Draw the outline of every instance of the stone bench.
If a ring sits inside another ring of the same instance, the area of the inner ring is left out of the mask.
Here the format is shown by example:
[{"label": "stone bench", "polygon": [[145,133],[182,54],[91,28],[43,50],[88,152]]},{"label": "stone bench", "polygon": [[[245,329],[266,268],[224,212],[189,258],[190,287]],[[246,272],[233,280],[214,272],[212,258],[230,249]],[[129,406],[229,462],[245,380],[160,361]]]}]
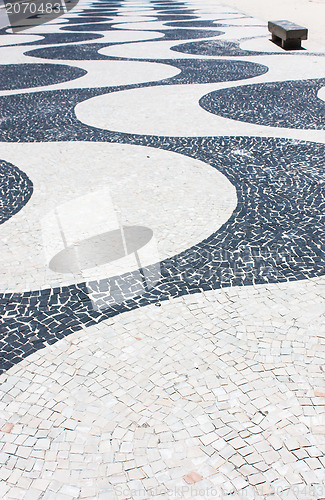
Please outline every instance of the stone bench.
[{"label": "stone bench", "polygon": [[272,35],[272,41],[276,43],[281,45],[283,49],[297,49],[301,48],[301,40],[307,40],[307,36],[308,32],[307,28],[297,25],[296,24],[286,20],[281,20],[277,21],[268,21],[268,29]]}]

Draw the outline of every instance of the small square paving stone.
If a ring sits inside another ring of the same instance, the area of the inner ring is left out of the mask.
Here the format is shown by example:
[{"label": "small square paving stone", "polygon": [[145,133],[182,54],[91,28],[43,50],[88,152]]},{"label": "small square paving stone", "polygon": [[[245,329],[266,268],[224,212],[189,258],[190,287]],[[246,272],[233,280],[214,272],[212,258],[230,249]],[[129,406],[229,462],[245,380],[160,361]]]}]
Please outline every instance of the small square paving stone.
[{"label": "small square paving stone", "polygon": [[14,426],[15,425],[9,422],[6,423],[6,424],[2,426],[1,431],[6,433],[10,433],[12,430]]},{"label": "small square paving stone", "polygon": [[249,475],[248,478],[249,483],[254,486],[259,485],[257,484],[265,483],[266,481],[264,475],[258,473],[258,474]]},{"label": "small square paving stone", "polygon": [[190,473],[184,476],[183,475],[183,480],[188,484],[194,484],[202,480],[203,479],[201,475],[195,472],[190,472]]},{"label": "small square paving stone", "polygon": [[139,468],[136,468],[128,470],[128,474],[129,480],[143,479],[147,477],[146,476],[143,471]]}]

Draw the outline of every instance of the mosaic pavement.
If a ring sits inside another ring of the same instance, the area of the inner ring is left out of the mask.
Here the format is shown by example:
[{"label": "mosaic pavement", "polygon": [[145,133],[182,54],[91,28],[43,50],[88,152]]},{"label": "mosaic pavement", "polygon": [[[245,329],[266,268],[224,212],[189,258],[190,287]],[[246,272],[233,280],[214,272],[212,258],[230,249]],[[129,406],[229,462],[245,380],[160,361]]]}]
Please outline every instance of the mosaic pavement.
[{"label": "mosaic pavement", "polygon": [[0,36],[0,106],[1,110],[0,215],[1,246],[0,287],[0,408],[0,496],[5,499],[149,499],[204,498],[324,500],[325,496],[325,303],[324,256],[325,50],[308,40],[300,51],[284,51],[270,41],[264,22],[214,2],[150,0],[97,1],[81,0],[71,12],[46,24],[15,34],[4,28]]}]

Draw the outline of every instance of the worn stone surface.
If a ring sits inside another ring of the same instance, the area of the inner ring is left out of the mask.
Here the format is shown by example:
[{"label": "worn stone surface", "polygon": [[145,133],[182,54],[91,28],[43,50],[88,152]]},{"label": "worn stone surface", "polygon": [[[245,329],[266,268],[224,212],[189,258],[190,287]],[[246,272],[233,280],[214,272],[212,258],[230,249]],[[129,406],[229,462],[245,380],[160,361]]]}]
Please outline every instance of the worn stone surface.
[{"label": "worn stone surface", "polygon": [[[324,425],[324,405],[316,401],[314,389],[323,383],[324,341],[324,281],[319,278],[295,284],[262,285],[204,292],[137,309],[80,331],[30,356],[1,376],[1,413],[5,430],[8,421],[12,426],[10,433],[2,432],[2,474],[6,481],[9,499],[11,490],[18,485],[36,492],[39,498],[46,491],[48,495],[65,490],[69,498],[94,497],[112,489],[116,498],[128,497],[126,491],[134,489],[145,498],[160,493],[163,487],[174,499],[182,485],[199,487],[207,496],[215,488],[220,496],[233,492],[254,498],[274,491],[280,498],[289,493],[304,498],[303,491],[317,492],[323,489],[325,436],[321,429]],[[194,494],[190,487],[186,494]]]}]

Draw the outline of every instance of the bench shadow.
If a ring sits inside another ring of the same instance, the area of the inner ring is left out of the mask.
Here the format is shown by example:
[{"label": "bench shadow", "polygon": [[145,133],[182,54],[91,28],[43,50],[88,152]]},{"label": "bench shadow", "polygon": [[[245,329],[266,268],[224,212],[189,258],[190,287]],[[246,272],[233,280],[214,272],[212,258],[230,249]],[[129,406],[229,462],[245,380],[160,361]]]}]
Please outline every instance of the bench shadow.
[{"label": "bench shadow", "polygon": [[273,38],[269,38],[269,42],[270,41],[274,44],[278,46],[283,50],[286,51],[306,51],[307,49],[303,48],[305,47],[293,48],[282,48],[281,40],[277,41],[271,39]]}]

